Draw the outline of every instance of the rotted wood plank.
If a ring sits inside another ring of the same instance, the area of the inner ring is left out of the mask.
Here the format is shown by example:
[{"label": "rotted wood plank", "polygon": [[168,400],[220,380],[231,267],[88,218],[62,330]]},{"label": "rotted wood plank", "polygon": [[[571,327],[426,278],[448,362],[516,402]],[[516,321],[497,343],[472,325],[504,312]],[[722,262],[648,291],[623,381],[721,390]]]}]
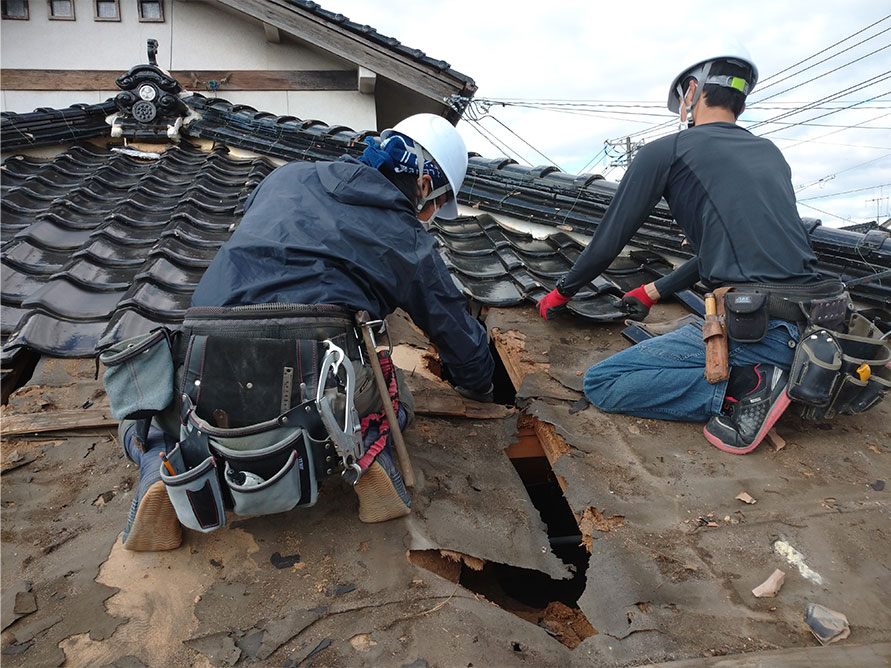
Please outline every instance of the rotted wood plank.
[{"label": "rotted wood plank", "polygon": [[63,409],[27,414],[2,414],[2,425],[0,431],[3,437],[18,435],[102,427],[116,427],[119,422],[111,416],[110,409],[107,404],[103,406],[94,406],[87,409]]}]

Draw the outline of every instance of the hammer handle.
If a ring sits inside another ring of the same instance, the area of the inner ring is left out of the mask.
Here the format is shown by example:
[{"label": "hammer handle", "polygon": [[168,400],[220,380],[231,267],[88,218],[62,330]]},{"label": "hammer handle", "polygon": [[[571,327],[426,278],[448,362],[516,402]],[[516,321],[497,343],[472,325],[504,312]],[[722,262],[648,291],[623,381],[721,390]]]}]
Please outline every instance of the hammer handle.
[{"label": "hammer handle", "polygon": [[372,342],[372,333],[369,325],[361,324],[364,342],[369,358],[379,393],[390,428],[402,472],[403,480],[406,486],[412,488],[416,482],[412,466],[387,387],[380,364],[376,349]]},{"label": "hammer handle", "polygon": [[727,338],[725,329],[719,318],[715,295],[709,292],[705,297],[706,314],[702,334],[706,349],[706,361],[705,376],[708,382],[713,384],[726,380],[729,376],[729,366]]}]

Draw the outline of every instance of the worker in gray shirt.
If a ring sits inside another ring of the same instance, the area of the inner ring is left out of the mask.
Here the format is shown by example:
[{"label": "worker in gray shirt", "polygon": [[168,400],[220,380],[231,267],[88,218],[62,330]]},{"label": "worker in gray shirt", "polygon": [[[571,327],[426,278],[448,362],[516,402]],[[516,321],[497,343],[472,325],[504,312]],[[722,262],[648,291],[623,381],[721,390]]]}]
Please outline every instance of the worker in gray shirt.
[{"label": "worker in gray shirt", "polygon": [[[671,85],[668,106],[688,128],[644,146],[627,171],[595,235],[573,267],[539,303],[540,314],[546,319],[610,264],[663,197],[697,256],[669,276],[631,291],[622,301],[640,319],[659,298],[702,281],[710,289],[731,285],[757,285],[779,295],[786,291],[811,297],[840,291],[840,283],[823,281],[796,208],[790,168],[775,145],[735,124],[756,81],[759,72],[744,48],[719,49],[680,72]],[[741,454],[753,450],[790,402],[785,393],[788,371],[799,335],[794,316],[770,313],[765,335],[755,343],[729,342],[730,380],[710,385],[704,376],[705,352],[701,331],[693,325],[641,343],[589,368],[583,387],[588,398],[602,410],[658,419],[706,421],[705,437],[721,450]]]}]

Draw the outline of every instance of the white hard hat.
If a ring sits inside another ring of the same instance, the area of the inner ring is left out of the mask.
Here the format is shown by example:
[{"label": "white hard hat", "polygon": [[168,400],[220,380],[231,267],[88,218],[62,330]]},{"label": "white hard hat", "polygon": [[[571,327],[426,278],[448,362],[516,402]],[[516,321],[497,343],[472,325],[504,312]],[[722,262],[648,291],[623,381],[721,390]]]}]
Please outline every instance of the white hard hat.
[{"label": "white hard hat", "polygon": [[430,113],[423,113],[410,116],[396,124],[393,128],[384,130],[381,134],[381,139],[385,140],[395,131],[410,138],[424,149],[433,159],[444,174],[451,190],[451,195],[436,215],[441,218],[448,219],[454,218],[458,215],[456,199],[467,170],[468,159],[466,147],[462,138],[454,126],[444,118]]},{"label": "white hard hat", "polygon": [[[679,106],[680,96],[677,88],[687,76],[694,76],[700,84],[698,90],[707,83],[715,83],[735,88],[746,95],[754,89],[758,79],[758,70],[745,46],[734,40],[718,45],[710,45],[702,52],[703,56],[681,71],[674,79],[669,89],[667,107],[674,113],[679,113]],[[718,77],[712,80],[708,80],[708,65],[717,60],[726,60],[737,61],[742,65],[751,68],[753,74],[750,81],[744,81],[735,76],[726,80],[717,81],[726,78]]]}]

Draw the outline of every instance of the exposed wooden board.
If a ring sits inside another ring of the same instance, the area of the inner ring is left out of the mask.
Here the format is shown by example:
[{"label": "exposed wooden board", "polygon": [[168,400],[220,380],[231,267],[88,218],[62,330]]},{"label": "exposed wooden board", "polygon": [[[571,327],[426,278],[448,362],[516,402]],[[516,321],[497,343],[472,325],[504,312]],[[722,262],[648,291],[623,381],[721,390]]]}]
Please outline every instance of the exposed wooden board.
[{"label": "exposed wooden board", "polygon": [[502,331],[498,328],[493,328],[490,333],[515,390],[519,389],[526,374],[547,369],[547,365],[530,359],[525,353],[525,335],[515,330]]},{"label": "exposed wooden board", "polygon": [[505,451],[508,457],[512,459],[516,459],[538,457],[545,457],[546,455],[532,425],[522,426],[518,425],[517,440],[510,445]]},{"label": "exposed wooden board", "polygon": [[3,414],[0,429],[0,433],[3,437],[26,434],[100,427],[116,427],[118,423],[111,415],[108,405],[91,407],[87,409],[71,409],[57,410],[28,414]]},{"label": "exposed wooden board", "polygon": [[[319,71],[285,70],[178,70],[171,73],[186,89],[196,91],[207,89],[210,81],[219,82],[218,91],[244,90],[249,91],[286,90],[349,91],[358,89],[357,70],[323,70]],[[117,89],[115,81],[122,73],[118,70],[62,70],[2,69],[0,73],[3,90],[63,90],[106,91]]]},{"label": "exposed wooden board", "polygon": [[297,38],[342,58],[367,68],[439,102],[445,97],[461,91],[464,87],[464,83],[409,58],[395,53],[388,48],[326,21],[321,17],[289,3],[285,0],[217,0],[223,4],[265,23],[268,23]]}]

